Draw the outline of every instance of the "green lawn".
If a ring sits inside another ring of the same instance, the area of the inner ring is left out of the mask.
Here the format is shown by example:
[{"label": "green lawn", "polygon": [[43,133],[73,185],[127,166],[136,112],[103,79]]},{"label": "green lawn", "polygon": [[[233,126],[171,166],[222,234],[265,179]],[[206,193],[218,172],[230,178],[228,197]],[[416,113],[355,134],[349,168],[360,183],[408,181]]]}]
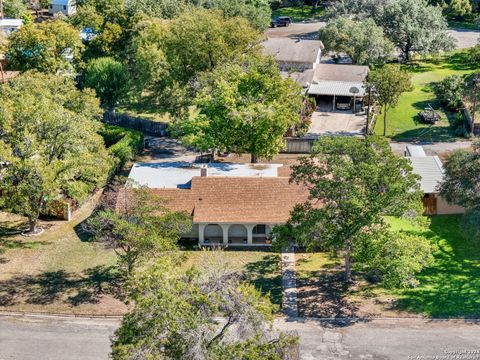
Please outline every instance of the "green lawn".
[{"label": "green lawn", "polygon": [[438,250],[434,253],[435,261],[433,266],[425,270],[418,275],[420,285],[416,288],[400,290],[395,292],[398,298],[397,305],[406,310],[432,317],[480,317],[480,245],[465,238],[460,231],[460,216],[436,216],[430,218],[431,222],[427,230],[399,220],[394,220],[393,225],[398,229],[409,231],[425,236],[438,246]]},{"label": "green lawn", "polygon": [[[103,315],[122,315],[128,310],[123,301],[120,279],[116,270],[116,256],[112,249],[107,249],[102,244],[94,242],[82,231],[81,225],[91,214],[99,199],[99,192],[91,200],[75,213],[74,220],[70,222],[60,221],[41,222],[41,226],[45,228],[44,234],[30,238],[21,236],[20,232],[25,225],[25,219],[14,215],[0,212],[0,310],[16,311]],[[269,295],[272,302],[278,305],[281,303],[281,283],[280,260],[278,253],[255,251],[235,251],[225,250],[221,255],[228,267],[242,273],[245,278],[265,294]],[[186,257],[185,268],[207,260],[203,251],[182,250]]]},{"label": "green lawn", "polygon": [[[222,252],[222,258],[228,263],[228,267],[240,272],[244,275],[245,279],[252,284],[263,293],[269,296],[273,304],[280,305],[282,297],[282,289],[280,259],[279,254],[267,251],[260,251],[246,250],[244,251],[227,249]],[[184,265],[186,267],[194,265],[198,265],[203,261],[208,259],[205,255],[205,251],[182,251],[188,257]]]},{"label": "green lawn", "polygon": [[[475,72],[475,69],[470,66],[465,64],[465,55],[461,52],[457,52],[444,57],[439,60],[426,60],[410,66],[404,67],[411,72],[414,87],[413,91],[406,93],[402,95],[397,106],[389,110],[387,116],[387,136],[397,140],[405,140],[446,141],[450,141],[455,139],[454,135],[449,127],[449,120],[455,115],[442,109],[433,92],[429,85],[430,83],[440,81],[446,77],[452,75],[462,75]],[[417,114],[429,105],[439,111],[443,119],[434,126],[429,125],[418,122]],[[379,115],[375,128],[375,133],[379,134],[383,134],[383,115]]]},{"label": "green lawn", "polygon": [[290,16],[294,22],[311,21],[321,20],[325,12],[324,7],[320,5],[313,12],[312,6],[306,6],[300,7],[283,7],[273,11],[271,16],[274,18],[278,16]]},{"label": "green lawn", "polygon": [[477,18],[471,18],[463,20],[449,20],[448,24],[450,28],[462,29],[475,30],[480,30],[480,17],[475,17]]},{"label": "green lawn", "polygon": [[356,274],[357,285],[347,290],[343,285],[343,260],[326,253],[297,254],[297,272],[299,288],[299,310],[309,316],[366,316],[389,317],[422,316],[435,318],[452,317],[480,318],[480,244],[465,239],[459,229],[461,216],[451,215],[430,217],[429,225],[419,225],[403,220],[389,217],[388,221],[394,230],[414,233],[427,238],[438,247],[434,254],[435,263],[417,275],[420,284],[415,288],[390,290],[364,280],[360,274]]}]

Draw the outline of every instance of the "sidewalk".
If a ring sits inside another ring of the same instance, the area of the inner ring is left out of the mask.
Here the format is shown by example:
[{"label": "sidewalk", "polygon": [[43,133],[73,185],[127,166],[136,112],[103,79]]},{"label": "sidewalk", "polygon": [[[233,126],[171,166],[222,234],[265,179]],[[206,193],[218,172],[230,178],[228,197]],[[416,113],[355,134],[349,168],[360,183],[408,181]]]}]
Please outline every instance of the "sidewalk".
[{"label": "sidewalk", "polygon": [[282,285],[283,291],[282,304],[282,308],[284,313],[287,318],[298,318],[297,291],[296,285],[295,264],[295,253],[289,250],[281,253],[282,265]]}]

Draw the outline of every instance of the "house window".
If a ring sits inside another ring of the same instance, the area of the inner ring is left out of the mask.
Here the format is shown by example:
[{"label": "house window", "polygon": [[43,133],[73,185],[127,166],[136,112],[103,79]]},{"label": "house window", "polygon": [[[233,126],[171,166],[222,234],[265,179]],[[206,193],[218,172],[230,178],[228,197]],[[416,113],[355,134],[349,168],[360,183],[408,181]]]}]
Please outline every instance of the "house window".
[{"label": "house window", "polygon": [[63,7],[64,10],[67,10],[67,6],[65,4]]},{"label": "house window", "polygon": [[266,225],[256,225],[253,229],[253,234],[256,235],[265,235],[266,233]]}]

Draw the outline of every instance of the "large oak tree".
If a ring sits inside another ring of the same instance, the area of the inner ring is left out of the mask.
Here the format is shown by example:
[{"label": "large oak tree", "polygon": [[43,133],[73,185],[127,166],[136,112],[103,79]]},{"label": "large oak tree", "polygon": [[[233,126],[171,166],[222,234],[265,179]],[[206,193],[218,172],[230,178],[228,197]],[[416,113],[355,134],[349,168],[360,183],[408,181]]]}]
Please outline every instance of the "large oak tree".
[{"label": "large oak tree", "polygon": [[411,282],[412,275],[430,261],[430,248],[426,239],[415,237],[402,237],[389,229],[384,220],[385,215],[414,217],[420,214],[422,207],[418,181],[418,177],[412,173],[412,169],[407,159],[395,156],[386,140],[373,136],[363,139],[348,137],[322,137],[315,144],[312,155],[300,159],[298,164],[292,166],[291,181],[305,186],[310,192],[310,200],[304,204],[296,206],[292,213],[289,225],[293,239],[303,246],[336,251],[343,255],[345,263],[345,279],[348,284],[351,278],[352,263],[362,268],[379,271],[387,280],[388,285],[406,285]]},{"label": "large oak tree", "polygon": [[97,100],[91,91],[79,92],[71,80],[62,77],[37,73],[26,73],[3,85],[0,90],[0,162],[2,166],[0,173],[0,208],[28,217],[30,232],[37,232],[37,219],[47,201],[64,195],[80,203],[96,188],[103,185],[109,172],[110,160],[102,139],[98,133],[101,126],[99,120],[101,112]]},{"label": "large oak tree", "polygon": [[183,121],[177,125],[184,140],[204,150],[216,150],[251,154],[251,162],[255,163],[259,157],[271,158],[280,152],[284,146],[284,134],[301,120],[299,115],[302,105],[301,88],[291,80],[282,78],[273,57],[253,56],[240,62],[223,64],[210,73],[205,73],[200,82],[200,90],[195,102],[199,114],[195,118]]}]

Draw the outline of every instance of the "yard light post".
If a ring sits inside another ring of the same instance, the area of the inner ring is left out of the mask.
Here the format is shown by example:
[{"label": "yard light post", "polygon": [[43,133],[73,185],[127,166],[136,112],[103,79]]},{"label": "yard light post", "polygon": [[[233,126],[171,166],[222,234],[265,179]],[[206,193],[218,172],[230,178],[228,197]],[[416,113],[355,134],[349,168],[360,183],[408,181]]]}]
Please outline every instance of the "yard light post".
[{"label": "yard light post", "polygon": [[473,78],[472,80],[473,88],[473,102],[472,117],[470,129],[470,132],[472,136],[474,135],[475,125],[475,119],[477,104],[478,89],[478,85],[480,82],[480,73],[476,73]]},{"label": "yard light post", "polygon": [[370,118],[370,115],[372,103],[372,94],[374,90],[374,85],[370,83],[368,83],[367,82],[366,87],[368,91],[368,98],[367,115],[367,119],[366,130],[365,135],[368,135]]}]

